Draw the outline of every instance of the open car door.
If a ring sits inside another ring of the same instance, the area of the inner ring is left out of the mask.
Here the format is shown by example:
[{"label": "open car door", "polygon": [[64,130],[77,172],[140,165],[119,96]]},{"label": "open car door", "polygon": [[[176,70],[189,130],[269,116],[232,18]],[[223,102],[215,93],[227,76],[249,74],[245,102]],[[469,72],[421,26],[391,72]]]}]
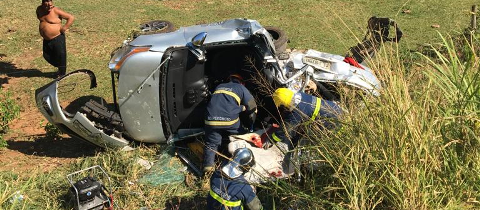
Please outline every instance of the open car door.
[{"label": "open car door", "polygon": [[165,134],[170,140],[173,135],[179,134],[181,139],[182,134],[193,133],[203,130],[204,120],[204,115],[207,103],[208,90],[205,77],[205,62],[197,58],[199,57],[194,55],[189,47],[169,48],[164,54],[164,59],[170,59],[163,68],[161,72],[160,97],[160,106]]}]

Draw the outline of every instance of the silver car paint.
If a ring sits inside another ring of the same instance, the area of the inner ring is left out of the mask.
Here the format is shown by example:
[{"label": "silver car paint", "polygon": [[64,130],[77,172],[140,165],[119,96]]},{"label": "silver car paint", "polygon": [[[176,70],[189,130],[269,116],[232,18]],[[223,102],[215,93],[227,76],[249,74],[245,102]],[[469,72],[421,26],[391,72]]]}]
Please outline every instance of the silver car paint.
[{"label": "silver car paint", "polygon": [[[168,140],[163,130],[160,112],[160,72],[156,71],[162,60],[165,50],[177,46],[186,46],[195,35],[202,32],[207,32],[207,37],[204,44],[210,44],[242,41],[254,35],[258,35],[268,45],[260,44],[255,47],[263,54],[265,61],[277,65],[279,61],[275,58],[273,40],[269,33],[255,20],[239,19],[233,19],[215,23],[184,27],[174,32],[161,34],[142,35],[131,41],[125,40],[123,47],[132,46],[151,46],[149,51],[134,54],[126,59],[119,70],[118,103],[124,127],[129,136],[137,141],[155,143],[163,143]],[[108,147],[127,148],[128,141],[112,136],[106,135],[82,114],[77,112],[71,119],[64,115],[57,98],[58,80],[36,95],[37,106],[45,117],[53,124],[62,124],[69,129],[71,135],[76,135],[101,147]],[[349,65],[348,69],[354,73],[351,77],[349,72],[345,75],[341,74],[331,74],[327,72],[320,72],[313,77],[320,81],[342,81],[352,85],[357,85],[364,89],[380,88],[378,81],[369,68],[362,72]],[[45,103],[54,114],[50,116],[45,110]],[[278,76],[284,76],[286,69],[281,68],[282,73],[272,73]],[[173,140],[183,138],[179,133],[173,135]],[[342,61],[343,56],[333,55],[337,60]],[[187,130],[183,133],[193,133]],[[337,64],[342,65],[343,61]]]},{"label": "silver car paint", "polygon": [[[319,58],[323,60],[328,60],[332,65],[329,71],[318,69],[316,69],[314,75],[313,73],[313,78],[318,81],[325,82],[331,82],[344,83],[351,86],[357,87],[366,91],[376,96],[380,95],[378,91],[381,89],[380,82],[372,72],[372,70],[366,66],[360,64],[364,69],[359,68],[352,66],[347,63],[343,61],[345,57],[338,55],[322,52],[310,49],[305,52],[299,52],[299,51],[291,53],[289,60],[283,61],[286,63],[292,61],[295,69],[299,69],[305,65],[302,59],[306,56]],[[284,65],[286,69],[288,65]]]},{"label": "silver car paint", "polygon": [[[182,27],[176,31],[170,33],[147,35],[143,35],[138,37],[129,43],[131,46],[139,46],[152,45],[151,51],[165,52],[165,50],[173,46],[185,46],[196,34],[207,31],[208,35],[204,43],[205,44],[228,41],[241,41],[249,38],[252,34],[265,32],[262,32],[263,27],[255,20],[239,19],[233,19],[225,21],[214,23],[190,26],[188,27]],[[273,42],[268,44],[273,45]]]},{"label": "silver car paint", "polygon": [[[121,73],[119,77],[119,81],[118,92],[118,102],[120,112],[125,129],[131,137],[141,142],[156,143],[165,142],[166,138],[163,132],[160,111],[160,102],[159,71],[155,72],[152,77],[148,77],[160,64],[163,53],[157,52],[136,53],[127,59],[121,69]],[[138,87],[145,82],[140,92]],[[128,62],[131,58],[134,62]]]},{"label": "silver car paint", "polygon": [[[57,91],[59,80],[55,80],[54,82],[36,95],[36,104],[40,111],[48,121],[56,125],[61,124],[70,130],[66,130],[59,126],[62,131],[70,135],[77,136],[101,147],[118,148],[125,150],[130,149],[128,140],[118,138],[112,135],[112,136],[107,135],[102,131],[95,127],[93,123],[82,113],[78,112],[72,118],[68,118],[64,113],[60,105],[57,94]],[[76,73],[77,72],[73,72],[64,77],[65,78]],[[46,109],[48,107],[52,115],[50,116]],[[75,133],[71,133],[72,130]]]},{"label": "silver car paint", "polygon": [[131,137],[138,141],[153,143],[162,143],[167,141],[166,137],[163,132],[160,111],[159,72],[157,72],[150,78],[148,78],[144,87],[141,92],[136,91],[144,81],[158,66],[162,61],[163,53],[169,48],[173,46],[185,46],[196,34],[207,31],[208,35],[204,44],[226,41],[241,41],[250,37],[253,31],[263,35],[267,34],[270,46],[273,47],[273,41],[267,31],[261,27],[257,21],[240,19],[234,19],[221,22],[184,27],[174,32],[161,34],[145,35],[139,36],[128,44],[134,46],[151,46],[150,51],[134,54],[126,60],[119,70],[120,74],[118,92],[118,97],[120,113],[126,130]]}]

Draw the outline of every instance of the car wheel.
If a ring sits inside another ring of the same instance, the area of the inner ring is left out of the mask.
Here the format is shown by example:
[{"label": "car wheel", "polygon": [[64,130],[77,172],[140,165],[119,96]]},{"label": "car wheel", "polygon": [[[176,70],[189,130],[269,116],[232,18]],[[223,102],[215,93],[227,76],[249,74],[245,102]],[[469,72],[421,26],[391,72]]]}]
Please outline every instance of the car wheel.
[{"label": "car wheel", "polygon": [[175,31],[175,27],[173,23],[169,21],[163,20],[155,20],[151,21],[145,22],[139,25],[141,26],[139,27],[140,31],[138,35],[158,34],[159,33],[167,33]]},{"label": "car wheel", "polygon": [[287,47],[287,45],[288,39],[286,34],[281,28],[270,26],[265,27],[265,28],[271,35],[274,40],[275,49],[277,54],[284,53]]}]

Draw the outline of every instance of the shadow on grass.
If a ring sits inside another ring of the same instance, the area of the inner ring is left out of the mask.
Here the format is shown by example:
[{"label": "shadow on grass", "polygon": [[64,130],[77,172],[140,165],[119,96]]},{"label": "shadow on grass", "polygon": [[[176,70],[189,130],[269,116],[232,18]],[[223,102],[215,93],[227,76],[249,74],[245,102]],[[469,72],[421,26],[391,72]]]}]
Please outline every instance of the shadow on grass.
[{"label": "shadow on grass", "polygon": [[[9,78],[16,77],[39,77],[52,78],[56,78],[57,73],[56,71],[52,72],[43,72],[37,69],[22,69],[18,68],[13,64],[9,62],[0,61],[0,76],[4,75],[8,76],[0,79],[0,86],[3,86],[3,84],[8,84],[8,82]],[[1,58],[1,53],[0,56]]]},{"label": "shadow on grass", "polygon": [[75,197],[71,191],[70,190],[70,186],[72,185],[69,185],[69,189],[65,191],[56,198],[61,201],[60,205],[62,208],[63,209],[75,209],[76,203],[77,202]]},{"label": "shadow on grass", "polygon": [[57,139],[52,139],[42,135],[38,136],[34,136],[34,141],[27,140],[23,141],[8,141],[8,149],[18,151],[27,155],[31,155],[47,157],[72,158],[82,157],[87,156],[94,156],[101,148],[79,139],[69,137]]},{"label": "shadow on grass", "polygon": [[180,210],[184,209],[195,210],[202,210],[206,209],[207,204],[206,201],[206,196],[196,195],[193,197],[174,197],[166,201],[164,210]]}]

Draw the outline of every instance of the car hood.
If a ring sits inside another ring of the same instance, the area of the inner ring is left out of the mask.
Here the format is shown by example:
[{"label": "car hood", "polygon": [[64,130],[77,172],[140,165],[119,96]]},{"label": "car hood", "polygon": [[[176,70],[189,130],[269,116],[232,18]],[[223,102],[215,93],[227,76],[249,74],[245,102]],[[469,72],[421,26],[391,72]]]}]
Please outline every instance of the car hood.
[{"label": "car hood", "polygon": [[208,35],[204,43],[205,44],[228,41],[241,41],[249,38],[250,36],[263,29],[263,28],[256,20],[242,19],[231,19],[226,21],[183,27],[174,32],[148,35],[142,35],[130,42],[130,45],[135,46],[140,46],[151,45],[150,51],[163,51],[172,46],[185,46],[196,34],[203,32],[207,32]]}]

